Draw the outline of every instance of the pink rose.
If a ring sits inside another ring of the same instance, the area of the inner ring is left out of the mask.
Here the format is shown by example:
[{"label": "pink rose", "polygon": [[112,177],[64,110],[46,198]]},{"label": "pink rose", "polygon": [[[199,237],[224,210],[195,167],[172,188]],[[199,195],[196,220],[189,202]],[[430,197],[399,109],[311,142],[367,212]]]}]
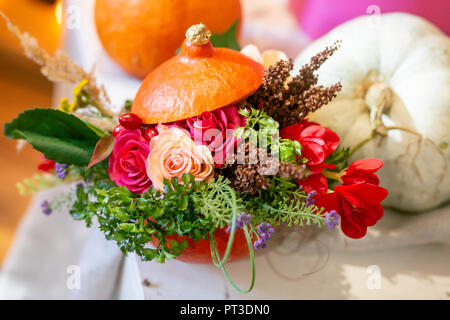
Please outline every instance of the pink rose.
[{"label": "pink rose", "polygon": [[204,112],[199,116],[187,119],[186,122],[186,127],[190,132],[191,137],[195,143],[207,146],[212,154],[216,167],[220,167],[225,161],[226,156],[229,151],[233,149],[236,144],[236,139],[234,135],[234,130],[239,126],[245,126],[246,118],[239,114],[237,106],[233,105],[210,112]]},{"label": "pink rose", "polygon": [[188,133],[176,126],[169,127],[162,125],[158,125],[158,129],[159,135],[153,138],[150,143],[150,151],[147,161],[147,173],[152,182],[154,187],[159,190],[163,190],[164,184],[164,179],[170,180],[173,177],[181,178],[183,174],[188,173],[192,174],[196,181],[209,180],[213,178],[214,170],[214,162],[210,151],[206,146],[200,145],[196,145],[193,140],[189,137]]},{"label": "pink rose", "polygon": [[147,175],[146,159],[147,159],[149,152],[149,146],[147,141],[142,136],[140,130],[123,130],[116,138],[112,153],[109,160],[109,174],[111,179],[119,186],[126,186],[131,192],[140,194],[146,192],[151,185],[151,181]]}]

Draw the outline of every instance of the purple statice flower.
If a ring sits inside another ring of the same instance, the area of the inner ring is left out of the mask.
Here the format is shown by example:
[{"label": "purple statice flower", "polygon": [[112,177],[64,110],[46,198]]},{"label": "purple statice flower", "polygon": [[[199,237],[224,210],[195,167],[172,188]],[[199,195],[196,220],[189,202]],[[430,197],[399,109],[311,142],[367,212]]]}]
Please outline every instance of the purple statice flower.
[{"label": "purple statice flower", "polygon": [[258,233],[261,237],[265,237],[268,239],[270,239],[275,230],[273,228],[269,223],[263,222],[257,228]]},{"label": "purple statice flower", "polygon": [[314,197],[316,196],[317,192],[314,190],[312,190],[309,194],[308,192],[305,202],[306,202],[306,206],[311,206],[315,201]]},{"label": "purple statice flower", "polygon": [[57,177],[61,179],[61,180],[65,179],[68,173],[68,165],[66,164],[56,163],[55,166],[55,170]]},{"label": "purple statice flower", "polygon": [[[242,213],[241,215],[236,218],[236,229],[241,228],[245,225],[243,224],[249,225],[251,221],[251,216],[250,214]],[[226,231],[228,234],[231,230],[231,226],[228,226],[226,230]]]},{"label": "purple statice flower", "polygon": [[255,250],[264,249],[266,246],[265,240],[264,242],[263,239],[258,239],[260,240],[255,241],[253,245],[255,249]]},{"label": "purple statice flower", "polygon": [[269,223],[263,222],[258,226],[257,231],[260,237],[253,245],[256,250],[262,249],[266,247],[266,243],[272,236],[274,232],[274,229]]},{"label": "purple statice flower", "polygon": [[339,216],[335,210],[330,210],[332,211],[327,212],[326,217],[326,223],[327,227],[333,230],[334,230],[337,225],[339,225]]},{"label": "purple statice flower", "polygon": [[50,204],[48,200],[46,200],[42,202],[41,205],[42,212],[47,215],[49,215],[53,212],[52,211]]}]

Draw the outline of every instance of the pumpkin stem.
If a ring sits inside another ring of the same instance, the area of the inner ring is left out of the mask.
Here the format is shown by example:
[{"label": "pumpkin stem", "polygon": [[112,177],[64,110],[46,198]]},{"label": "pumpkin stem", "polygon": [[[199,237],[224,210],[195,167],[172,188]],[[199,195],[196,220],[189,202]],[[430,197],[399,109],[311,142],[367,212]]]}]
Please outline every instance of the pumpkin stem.
[{"label": "pumpkin stem", "polygon": [[383,113],[387,111],[390,107],[392,102],[392,91],[388,86],[381,83],[373,83],[368,89],[365,96],[365,101],[370,110],[370,119],[372,130],[376,130],[380,134],[384,136],[387,134],[384,123],[382,121],[381,117]]},{"label": "pumpkin stem", "polygon": [[191,26],[186,32],[186,39],[193,44],[197,46],[207,45],[209,41],[211,36],[211,33],[206,26],[201,23]]}]

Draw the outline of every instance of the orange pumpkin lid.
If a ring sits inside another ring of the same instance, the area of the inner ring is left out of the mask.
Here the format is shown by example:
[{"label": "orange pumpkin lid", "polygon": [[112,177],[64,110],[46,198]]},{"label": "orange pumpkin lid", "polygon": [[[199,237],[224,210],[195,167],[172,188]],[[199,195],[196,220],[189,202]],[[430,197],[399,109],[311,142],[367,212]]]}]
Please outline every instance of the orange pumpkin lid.
[{"label": "orange pumpkin lid", "polygon": [[252,59],[234,50],[223,48],[214,48],[209,40],[211,33],[202,23],[189,28],[186,33],[186,38],[179,54],[163,63],[146,77],[142,83],[133,102],[131,111],[139,116],[145,124],[165,123],[185,119],[199,115],[205,111],[211,111],[241,101],[258,89],[262,83],[264,72],[264,67]]}]

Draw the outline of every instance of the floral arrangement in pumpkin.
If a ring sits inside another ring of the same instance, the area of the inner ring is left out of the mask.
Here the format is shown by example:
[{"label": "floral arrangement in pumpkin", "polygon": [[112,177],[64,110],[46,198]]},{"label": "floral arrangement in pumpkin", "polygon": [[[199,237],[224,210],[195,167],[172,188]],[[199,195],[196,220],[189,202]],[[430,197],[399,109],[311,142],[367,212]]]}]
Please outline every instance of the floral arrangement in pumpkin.
[{"label": "floral arrangement in pumpkin", "polygon": [[[343,233],[351,238],[360,238],[384,215],[381,203],[388,194],[379,184],[376,172],[384,164],[378,159],[365,159],[346,164],[351,150],[339,149],[339,137],[334,131],[306,119],[308,115],[333,99],[342,87],[339,83],[329,87],[319,86],[314,72],[338,49],[337,45],[320,52],[294,77],[289,76],[294,64],[280,52],[272,51],[260,54],[255,46],[247,46],[241,52],[224,48],[214,48],[209,40],[210,34],[204,25],[195,25],[188,30],[180,53],[160,66],[146,77],[133,101],[127,101],[119,117],[103,108],[98,98],[100,94],[89,75],[74,89],[74,100],[62,99],[59,109],[37,109],[25,111],[5,127],[5,136],[15,139],[23,139],[45,155],[39,169],[49,173],[18,185],[23,192],[42,186],[52,186],[55,181],[76,182],[75,189],[67,199],[46,201],[42,204],[43,213],[49,214],[65,201],[75,219],[85,221],[89,227],[96,220],[107,239],[116,241],[123,253],[134,252],[145,261],[154,260],[161,263],[173,258],[192,263],[213,263],[221,269],[238,291],[247,292],[253,288],[255,267],[254,250],[263,249],[281,223],[296,226],[314,225],[334,229],[339,225]],[[234,285],[225,269],[225,263],[248,255],[252,265],[252,280],[249,289],[243,290]]]}]

